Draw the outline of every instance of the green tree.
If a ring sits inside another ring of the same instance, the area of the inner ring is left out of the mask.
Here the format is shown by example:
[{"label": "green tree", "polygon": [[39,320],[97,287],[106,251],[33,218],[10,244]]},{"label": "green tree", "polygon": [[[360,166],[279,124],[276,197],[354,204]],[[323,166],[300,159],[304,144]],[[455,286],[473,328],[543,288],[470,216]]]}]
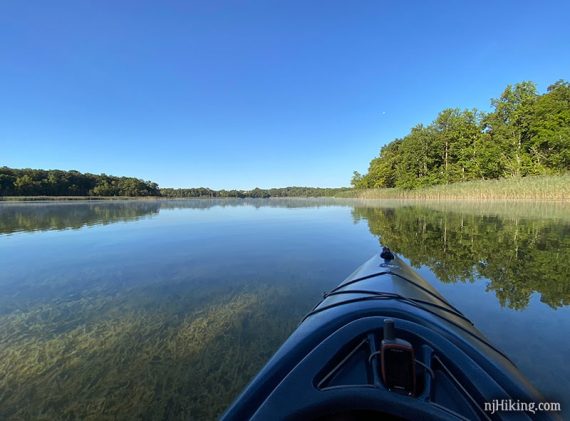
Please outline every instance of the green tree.
[{"label": "green tree", "polygon": [[109,176],[105,174],[97,175],[75,171],[23,169],[14,169],[3,166],[0,170],[0,196],[11,195],[85,196],[89,195],[100,196],[113,196],[117,195],[134,196],[160,196],[160,191],[157,184],[150,181],[145,181],[130,177],[120,177]]},{"label": "green tree", "polygon": [[567,171],[570,167],[570,83],[559,81],[548,87],[548,91],[542,95],[538,94],[534,83],[526,81],[507,87],[498,99],[492,99],[493,112],[485,114],[475,110],[444,109],[431,124],[425,126],[420,124],[411,129],[410,133],[383,146],[379,155],[371,160],[367,173],[353,178],[352,183],[355,188],[382,188],[397,187],[408,189],[436,184],[444,184],[479,179],[491,179]]},{"label": "green tree", "polygon": [[530,140],[530,152],[535,170],[534,172],[558,172],[570,170],[570,83],[563,81],[559,81],[548,87],[547,93],[539,97],[534,104],[532,119],[529,126]]},{"label": "green tree", "polygon": [[477,159],[482,133],[477,110],[446,109],[439,114],[434,123],[436,132],[434,145],[440,152],[439,180],[444,183],[470,180],[481,176],[481,170]]},{"label": "green tree", "polygon": [[364,188],[365,186],[363,183],[363,177],[358,171],[354,171],[353,174],[353,176],[351,180],[351,185],[355,188]]},{"label": "green tree", "polygon": [[524,81],[513,86],[508,85],[500,97],[491,101],[495,111],[487,115],[485,122],[487,131],[491,136],[492,140],[500,145],[503,166],[507,176],[522,176],[533,172],[529,153],[530,145],[530,125],[532,121],[532,111],[538,96],[535,84],[529,81]]},{"label": "green tree", "polygon": [[402,139],[398,139],[391,142],[381,148],[379,156],[371,161],[367,174],[362,177],[362,181],[360,185],[354,187],[361,188],[391,188],[396,186],[397,174],[397,170],[400,159],[399,149],[402,143]]},{"label": "green tree", "polygon": [[2,170],[4,169],[0,169],[0,196],[7,196],[15,194],[14,189],[14,184],[17,178],[8,173],[3,173]]},{"label": "green tree", "polygon": [[407,189],[432,185],[438,182],[438,174],[433,171],[433,168],[438,165],[438,158],[434,143],[436,134],[433,125],[428,126],[418,125],[412,129],[410,134],[403,138],[401,143],[398,148],[399,158],[396,165],[396,175],[395,186]]},{"label": "green tree", "polygon": [[33,195],[37,193],[36,185],[30,174],[24,174],[18,177],[17,177],[14,183],[14,187],[17,194],[24,195]]}]

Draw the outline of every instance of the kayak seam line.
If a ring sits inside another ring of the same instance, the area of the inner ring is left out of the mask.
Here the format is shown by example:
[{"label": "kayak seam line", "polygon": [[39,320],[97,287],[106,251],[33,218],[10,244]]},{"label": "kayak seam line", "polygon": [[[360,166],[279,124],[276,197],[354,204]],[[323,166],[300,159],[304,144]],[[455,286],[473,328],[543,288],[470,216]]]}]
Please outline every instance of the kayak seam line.
[{"label": "kayak seam line", "polygon": [[336,291],[346,286],[365,280],[373,278],[379,276],[387,274],[392,274],[392,272],[390,271],[383,271],[381,272],[377,272],[372,274],[357,278],[342,284],[338,286],[331,290],[331,293]]},{"label": "kayak seam line", "polygon": [[434,293],[428,289],[397,273],[390,272],[394,275],[412,284],[426,292],[432,296],[450,307],[458,313],[462,313],[444,298]]},{"label": "kayak seam line", "polygon": [[[362,281],[383,275],[389,274],[394,275],[406,281],[427,293],[441,302],[442,302],[450,307],[458,313],[462,314],[461,312],[446,300],[428,289],[409,279],[399,274],[392,271],[381,271],[383,272],[378,272],[358,278],[352,280],[348,282],[342,284],[336,287],[329,292],[327,296],[349,285]],[[314,311],[322,302],[322,301],[313,308]]]},{"label": "kayak seam line", "polygon": [[398,294],[385,292],[381,291],[363,290],[346,290],[342,291],[330,292],[327,296],[346,294],[366,294],[389,297],[390,296],[396,299],[413,301],[415,303],[419,303],[432,306],[460,318],[465,321],[474,326],[474,323],[466,317],[462,312],[456,311],[453,307],[449,309],[434,303],[419,299],[406,297]]}]

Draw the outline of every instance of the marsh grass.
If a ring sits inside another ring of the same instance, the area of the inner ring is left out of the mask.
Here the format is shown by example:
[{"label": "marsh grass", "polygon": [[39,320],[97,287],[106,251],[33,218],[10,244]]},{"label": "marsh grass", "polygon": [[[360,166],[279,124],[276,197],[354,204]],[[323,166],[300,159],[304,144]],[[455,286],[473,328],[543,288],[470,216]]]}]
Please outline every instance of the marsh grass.
[{"label": "marsh grass", "polygon": [[553,176],[538,176],[493,180],[483,180],[434,186],[412,190],[407,190],[395,188],[391,189],[375,189],[357,190],[338,195],[341,197],[355,197],[363,199],[417,199],[440,200],[531,200],[552,201],[570,201],[570,174]]}]

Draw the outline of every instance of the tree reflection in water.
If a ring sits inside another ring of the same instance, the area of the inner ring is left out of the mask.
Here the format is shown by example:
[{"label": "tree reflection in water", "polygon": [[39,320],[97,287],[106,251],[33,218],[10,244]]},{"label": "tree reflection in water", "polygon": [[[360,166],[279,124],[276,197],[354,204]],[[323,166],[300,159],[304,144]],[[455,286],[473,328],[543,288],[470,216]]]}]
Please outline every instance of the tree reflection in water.
[{"label": "tree reflection in water", "polygon": [[421,206],[396,206],[392,207],[354,207],[353,214],[354,220],[366,220],[370,230],[384,244],[408,258],[414,267],[425,265],[444,283],[471,282],[482,277],[489,280],[487,290],[494,292],[501,305],[514,309],[526,308],[533,293],[539,293],[543,302],[554,308],[570,305],[570,223],[556,219],[537,219],[518,216],[480,214],[476,212],[437,210]]}]

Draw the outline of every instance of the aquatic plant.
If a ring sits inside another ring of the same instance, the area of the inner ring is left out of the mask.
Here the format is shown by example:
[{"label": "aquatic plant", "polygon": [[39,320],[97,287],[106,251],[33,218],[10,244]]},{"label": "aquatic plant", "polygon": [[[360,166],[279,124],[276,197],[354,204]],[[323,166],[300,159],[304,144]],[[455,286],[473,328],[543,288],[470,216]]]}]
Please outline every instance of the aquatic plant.
[{"label": "aquatic plant", "polygon": [[281,303],[283,291],[260,288],[251,292],[220,296],[213,302],[206,302],[192,308],[184,308],[185,299],[173,306],[164,298],[151,307],[135,298],[94,297],[45,304],[26,312],[16,312],[0,317],[0,371],[4,374],[0,379],[0,418],[13,419],[215,419],[270,356],[294,327],[294,321]]}]

